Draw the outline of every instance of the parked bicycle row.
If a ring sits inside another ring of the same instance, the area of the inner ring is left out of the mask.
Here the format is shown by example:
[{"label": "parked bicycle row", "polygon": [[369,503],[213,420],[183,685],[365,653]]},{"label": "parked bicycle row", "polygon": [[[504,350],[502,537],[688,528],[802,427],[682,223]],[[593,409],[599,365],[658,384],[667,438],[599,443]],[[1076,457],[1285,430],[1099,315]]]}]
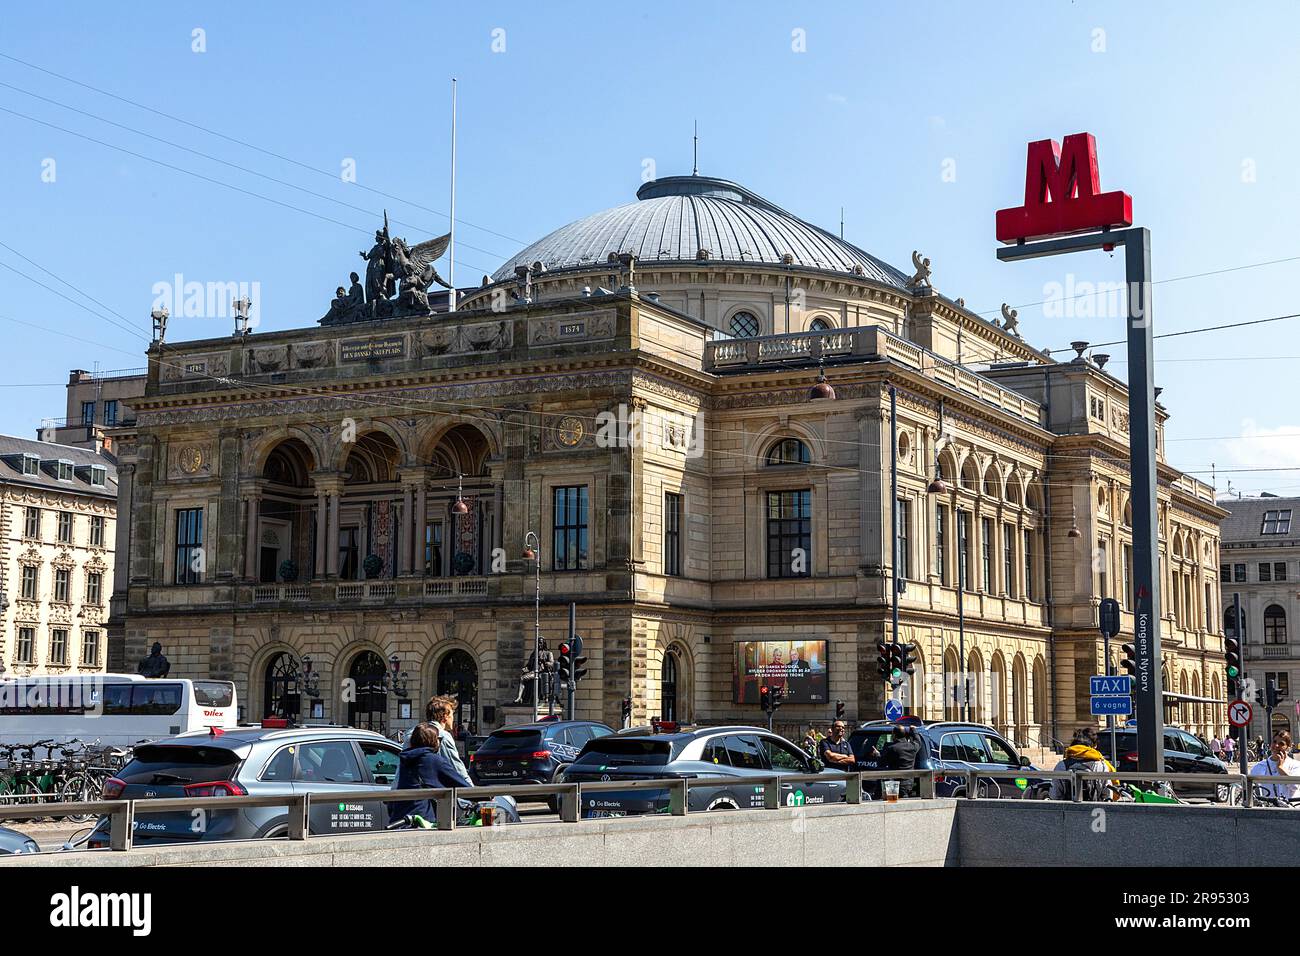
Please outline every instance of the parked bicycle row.
[{"label": "parked bicycle row", "polygon": [[[82,802],[102,799],[105,782],[131,761],[135,748],[122,746],[101,746],[99,739],[88,743],[76,738],[62,741],[43,740],[22,744],[0,744],[0,804]],[[49,819],[83,822],[95,818],[91,813],[67,814],[51,813]],[[44,756],[37,756],[37,750],[44,750]]]}]

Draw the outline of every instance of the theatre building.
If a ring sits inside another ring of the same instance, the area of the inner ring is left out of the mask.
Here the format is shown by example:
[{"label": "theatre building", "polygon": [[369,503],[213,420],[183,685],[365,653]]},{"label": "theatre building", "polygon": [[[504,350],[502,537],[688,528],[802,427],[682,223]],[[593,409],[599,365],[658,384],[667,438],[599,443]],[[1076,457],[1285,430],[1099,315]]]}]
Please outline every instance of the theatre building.
[{"label": "theatre building", "polygon": [[[1126,389],[1097,356],[1058,362],[1023,341],[1013,312],[991,322],[937,291],[925,258],[903,272],[731,182],[689,175],[645,183],[634,202],[572,222],[521,251],[449,311],[435,296],[339,301],[319,324],[307,313],[297,329],[151,346],[146,396],[133,401],[137,430],[121,438],[123,495],[132,516],[121,659],[134,663],[158,640],[178,674],[235,680],[249,718],[285,712],[388,729],[409,725],[431,692],[458,692],[465,728],[482,734],[505,720],[531,645],[538,591],[541,634],[553,650],[566,632],[571,601],[591,673],[577,688],[576,715],[619,724],[622,699],[632,698],[633,720],[759,721],[759,681],[787,689],[778,727],[826,720],[838,699],[856,719],[883,712],[875,642],[891,635],[891,579],[898,563],[900,639],[918,645],[918,672],[905,690],[909,708],[930,718],[959,713],[954,689],[970,681],[970,714],[1033,748],[1088,722],[1088,677],[1103,670],[1095,606],[1106,595],[1133,606]],[[1221,725],[1221,623],[1218,520],[1212,489],[1165,464],[1162,408],[1157,409],[1166,688],[1188,687],[1170,713],[1199,730]],[[395,259],[422,248],[391,243]]]}]

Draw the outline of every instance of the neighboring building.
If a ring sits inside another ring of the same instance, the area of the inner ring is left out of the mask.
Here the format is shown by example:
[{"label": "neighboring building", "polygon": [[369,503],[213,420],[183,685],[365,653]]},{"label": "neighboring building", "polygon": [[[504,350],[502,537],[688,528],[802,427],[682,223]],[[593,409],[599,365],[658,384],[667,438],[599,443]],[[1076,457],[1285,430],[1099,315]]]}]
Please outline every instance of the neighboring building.
[{"label": "neighboring building", "polygon": [[[1014,320],[990,322],[934,290],[923,258],[910,276],[728,182],[695,175],[646,183],[636,203],[588,216],[532,245],[447,312],[153,346],[135,434],[121,447],[123,494],[133,516],[123,660],[134,662],[159,640],[177,672],[236,680],[250,717],[287,709],[370,726],[405,724],[401,703],[451,689],[461,693],[463,723],[481,733],[506,719],[533,632],[534,564],[522,558],[530,531],[541,535],[541,631],[554,649],[574,601],[591,675],[578,689],[577,715],[618,724],[622,699],[632,697],[634,721],[654,716],[707,722],[762,719],[741,670],[763,664],[761,641],[826,641],[801,648],[828,677],[823,700],[783,706],[779,726],[825,719],[838,699],[859,719],[883,712],[875,643],[890,634],[890,577],[896,557],[907,588],[900,598],[900,638],[917,643],[920,658],[908,705],[929,718],[958,712],[953,690],[969,671],[972,715],[1035,747],[1089,723],[1088,677],[1104,670],[1095,606],[1110,594],[1132,607],[1126,387],[1094,361],[1055,362],[1020,339]],[[1220,516],[1210,489],[1164,462],[1164,407],[1157,409],[1165,655],[1171,717],[1205,733],[1222,722],[1220,609],[1215,588]],[[957,569],[965,565],[964,633],[959,632]],[[898,391],[898,440],[892,443],[889,387]],[[890,465],[897,455],[900,504],[890,506]],[[834,398],[815,386],[822,365]],[[938,469],[945,489],[927,491]]]},{"label": "neighboring building", "polygon": [[146,381],[145,369],[137,369],[96,372],[75,369],[70,372],[66,393],[66,417],[44,420],[37,434],[40,440],[113,453],[115,439],[110,430],[129,425],[134,417],[130,402],[144,394]]},{"label": "neighboring building", "polygon": [[[1237,633],[1233,595],[1239,596],[1244,628],[1242,644],[1243,670],[1262,693],[1270,679],[1277,681],[1282,703],[1272,715],[1273,727],[1297,733],[1295,680],[1300,680],[1300,642],[1291,642],[1290,635],[1300,621],[1300,498],[1265,495],[1258,498],[1225,499],[1218,503],[1231,514],[1223,520],[1220,576],[1225,634]],[[1256,703],[1248,735],[1269,737],[1263,705]]]},{"label": "neighboring building", "polygon": [[0,672],[6,676],[103,672],[107,651],[106,621],[113,574],[117,491],[116,469],[112,460],[87,449],[0,435],[0,593],[4,594],[3,627],[0,631]]}]

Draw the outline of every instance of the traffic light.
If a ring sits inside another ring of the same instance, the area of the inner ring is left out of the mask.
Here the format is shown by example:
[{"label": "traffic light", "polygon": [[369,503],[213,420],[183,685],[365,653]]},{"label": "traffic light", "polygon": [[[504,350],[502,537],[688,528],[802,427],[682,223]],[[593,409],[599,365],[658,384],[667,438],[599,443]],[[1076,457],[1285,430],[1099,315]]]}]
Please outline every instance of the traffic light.
[{"label": "traffic light", "polygon": [[1131,676],[1136,676],[1136,652],[1134,643],[1125,643],[1121,645],[1121,652],[1120,669]]},{"label": "traffic light", "polygon": [[1266,706],[1270,709],[1276,709],[1280,700],[1279,688],[1275,679],[1268,679],[1266,689]]},{"label": "traffic light", "polygon": [[572,680],[573,684],[586,677],[588,672],[586,666],[588,658],[582,655],[583,643],[581,636],[575,634],[572,640],[570,648]]},{"label": "traffic light", "polygon": [[879,675],[882,680],[888,680],[890,671],[889,649],[890,645],[883,641],[877,643],[878,652],[877,669]]},{"label": "traffic light", "polygon": [[1241,650],[1239,640],[1233,636],[1224,636],[1224,653],[1229,697],[1236,698],[1237,684],[1241,674]]},{"label": "traffic light", "polygon": [[846,708],[845,702],[842,700],[836,700],[835,705],[835,720],[843,720],[845,716]]},{"label": "traffic light", "polygon": [[561,683],[566,686],[571,682],[573,666],[572,654],[570,646],[567,642],[563,642],[559,645],[558,652],[558,672]]},{"label": "traffic light", "polygon": [[761,686],[759,690],[760,702],[760,706],[764,713],[770,714],[773,710],[772,703],[772,695],[770,689],[766,686]]},{"label": "traffic light", "polygon": [[902,645],[902,671],[910,678],[915,674],[917,658],[916,653],[916,645],[911,643]]},{"label": "traffic light", "polygon": [[902,682],[903,668],[903,646],[897,643],[891,643],[888,647],[888,680],[895,686]]}]

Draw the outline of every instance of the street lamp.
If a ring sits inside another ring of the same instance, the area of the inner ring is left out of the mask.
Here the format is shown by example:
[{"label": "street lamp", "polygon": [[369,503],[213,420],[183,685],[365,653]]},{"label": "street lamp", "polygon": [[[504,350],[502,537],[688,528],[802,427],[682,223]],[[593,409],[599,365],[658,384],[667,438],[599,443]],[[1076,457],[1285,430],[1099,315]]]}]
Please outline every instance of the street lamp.
[{"label": "street lamp", "polygon": [[453,514],[461,515],[469,513],[469,507],[463,498],[463,475],[458,474],[458,489],[457,498],[450,509]]},{"label": "street lamp", "polygon": [[[528,531],[525,536],[525,548],[523,552],[523,559],[535,561],[535,621],[533,651],[534,662],[533,671],[533,707],[535,716],[540,704],[539,687],[539,673],[541,668],[540,609],[540,572],[541,558],[540,537],[534,531]],[[529,544],[530,539],[536,547]]]},{"label": "street lamp", "polygon": [[246,336],[250,333],[249,320],[249,313],[251,309],[251,300],[246,297],[232,301],[232,310],[234,314],[234,336]]}]

